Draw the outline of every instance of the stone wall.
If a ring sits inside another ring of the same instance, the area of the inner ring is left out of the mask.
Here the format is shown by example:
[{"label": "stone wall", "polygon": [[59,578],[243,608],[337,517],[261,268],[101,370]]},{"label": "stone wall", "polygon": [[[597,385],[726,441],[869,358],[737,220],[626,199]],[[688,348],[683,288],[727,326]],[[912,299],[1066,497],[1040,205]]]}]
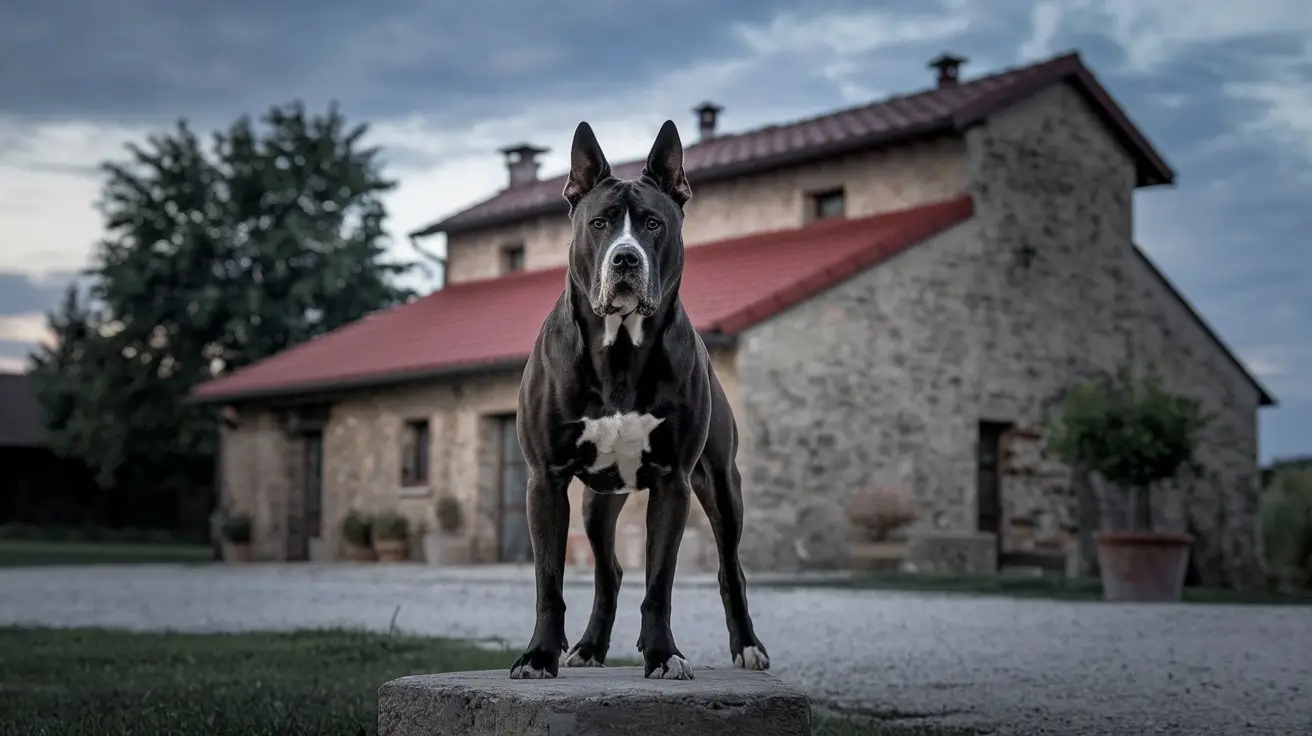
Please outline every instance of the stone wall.
[{"label": "stone wall", "polygon": [[978,241],[974,221],[967,221],[744,333],[739,342],[738,371],[742,401],[740,420],[746,494],[744,565],[759,570],[845,566],[849,531],[846,507],[853,494],[878,485],[909,489],[921,506],[922,517],[908,532],[973,528],[974,453],[976,410],[972,373],[979,364],[979,338],[970,327],[970,305],[959,296],[959,285],[973,280],[972,253]]},{"label": "stone wall", "polygon": [[[1077,499],[1043,452],[1038,426],[1073,378],[1113,371],[1124,362],[1140,370],[1153,363],[1163,372],[1168,388],[1198,397],[1217,416],[1205,434],[1199,454],[1205,469],[1201,477],[1181,488],[1155,493],[1154,522],[1162,528],[1193,531],[1201,537],[1199,571],[1206,582],[1248,587],[1261,581],[1261,566],[1254,522],[1257,500],[1257,430],[1258,390],[1151,268],[1132,240],[1134,164],[1074,88],[1058,86],[1000,115],[968,135],[972,184],[987,266],[973,288],[980,307],[976,321],[984,341],[979,387],[983,417],[1008,421],[1029,432],[1030,449],[1013,441],[1012,454],[1029,454],[1038,473],[1008,476],[1003,487],[1008,525],[1026,518],[1033,527],[1070,527]],[[1120,524],[1120,493],[1104,498],[1104,526]],[[1028,269],[1024,265],[1023,248],[1034,252]]]},{"label": "stone wall", "polygon": [[[334,402],[324,434],[323,464],[322,543],[330,555],[341,555],[341,523],[351,509],[369,514],[394,510],[407,516],[417,529],[433,523],[434,503],[440,494],[450,493],[461,502],[472,541],[473,561],[483,563],[497,561],[501,442],[498,419],[515,413],[520,374],[515,372],[397,386],[343,394]],[[295,532],[303,506],[300,441],[285,432],[274,410],[248,406],[241,411],[241,426],[223,433],[223,483],[225,496],[234,508],[255,514],[255,550],[262,559],[287,559],[297,554]],[[400,482],[401,436],[406,420],[428,418],[430,430],[430,477],[426,486],[403,488]],[[641,566],[645,535],[646,494],[635,494],[626,506],[620,524],[621,563],[631,570]],[[712,356],[731,402],[739,400],[732,352],[717,349]],[[706,543],[685,548],[698,565],[714,567],[715,556],[709,533],[692,534]],[[576,482],[570,488],[572,526],[582,541],[582,485]],[[706,529],[705,514],[695,502],[689,523],[696,529]]]},{"label": "stone wall", "polygon": [[291,493],[291,476],[295,469],[291,438],[285,433],[275,413],[271,411],[247,409],[241,413],[241,424],[235,429],[224,428],[221,432],[221,502],[231,513],[246,513],[252,515],[252,553],[256,559],[268,560],[285,559],[288,555],[288,509]]},{"label": "stone wall", "polygon": [[[806,221],[808,194],[844,187],[848,216],[867,216],[958,196],[967,189],[965,142],[959,139],[942,140],[843,156],[751,176],[699,185],[693,178],[694,195],[687,207],[684,236],[688,246],[759,232],[797,227]],[[569,218],[561,214],[449,237],[447,276],[451,283],[500,275],[501,248],[517,242],[525,246],[525,269],[538,269],[564,265],[571,236]]]},{"label": "stone wall", "polygon": [[[970,177],[976,217],[747,332],[738,352],[746,465],[750,467],[746,564],[759,569],[843,565],[846,552],[846,501],[856,490],[876,484],[902,485],[913,490],[925,513],[911,533],[973,531],[977,525],[975,450],[979,420],[1011,422],[1015,427],[1003,438],[1002,549],[1070,550],[1080,529],[1070,470],[1044,453],[1042,422],[1072,380],[1129,362],[1140,367],[1155,361],[1173,389],[1199,396],[1216,416],[1199,451],[1207,471],[1179,493],[1157,493],[1155,515],[1161,528],[1190,529],[1200,536],[1200,573],[1206,582],[1249,586],[1261,579],[1253,517],[1256,506],[1256,389],[1150,268],[1131,241],[1134,164],[1075,91],[1062,85],[1029,100],[968,133]],[[1102,492],[1104,506],[1120,499]]]}]

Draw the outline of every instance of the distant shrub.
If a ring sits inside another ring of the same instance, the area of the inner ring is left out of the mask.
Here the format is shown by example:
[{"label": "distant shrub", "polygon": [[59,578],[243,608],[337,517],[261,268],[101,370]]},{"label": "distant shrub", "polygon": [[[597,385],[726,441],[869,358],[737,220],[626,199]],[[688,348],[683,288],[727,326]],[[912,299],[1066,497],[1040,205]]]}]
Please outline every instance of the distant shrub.
[{"label": "distant shrub", "polygon": [[396,541],[408,539],[410,526],[408,518],[397,513],[383,513],[374,517],[371,526],[372,537],[374,541]]},{"label": "distant shrub", "polygon": [[371,543],[371,521],[369,517],[355,510],[350,510],[342,522],[342,531],[343,537],[347,543],[362,547],[368,547]]},{"label": "distant shrub", "polygon": [[1260,517],[1268,567],[1282,587],[1312,587],[1312,468],[1305,467],[1281,468],[1272,474],[1270,483],[1263,493],[1260,505]]}]

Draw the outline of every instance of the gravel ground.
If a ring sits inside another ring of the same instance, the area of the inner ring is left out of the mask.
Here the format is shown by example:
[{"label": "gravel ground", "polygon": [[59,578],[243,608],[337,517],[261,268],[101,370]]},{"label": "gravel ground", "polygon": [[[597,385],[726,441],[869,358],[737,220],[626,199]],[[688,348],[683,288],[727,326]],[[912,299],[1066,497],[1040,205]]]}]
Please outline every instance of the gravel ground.
[{"label": "gravel ground", "polygon": [[[748,592],[757,630],[771,654],[774,673],[807,689],[816,701],[893,718],[927,718],[934,723],[989,726],[1001,734],[1233,734],[1312,735],[1312,607],[1285,606],[1117,605],[834,589],[757,587]],[[531,571],[523,568],[441,569],[407,565],[295,565],[237,567],[151,565],[0,569],[0,623],[206,632],[344,627],[386,630],[392,623],[405,632],[504,642],[517,648],[526,643],[532,627],[533,594]],[[728,655],[722,608],[710,575],[682,577],[674,604],[674,632],[681,649],[698,666],[727,666]],[[635,656],[642,574],[632,572],[624,584],[612,648],[613,656]],[[567,633],[579,637],[591,606],[591,579],[585,572],[567,574]]]}]

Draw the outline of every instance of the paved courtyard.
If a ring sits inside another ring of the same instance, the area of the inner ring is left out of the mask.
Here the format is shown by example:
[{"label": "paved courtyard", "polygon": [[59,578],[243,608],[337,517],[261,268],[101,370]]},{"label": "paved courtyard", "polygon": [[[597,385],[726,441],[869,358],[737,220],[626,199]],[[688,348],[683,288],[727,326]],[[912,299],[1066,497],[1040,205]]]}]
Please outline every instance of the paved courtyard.
[{"label": "paved courtyard", "polygon": [[[817,701],[889,717],[928,717],[937,722],[994,726],[998,733],[1123,734],[1312,734],[1312,608],[1288,606],[1112,605],[836,589],[756,587],[749,594],[758,632],[772,655],[774,674],[807,688]],[[193,631],[288,630],[313,627],[388,629],[393,620],[401,631],[524,645],[532,627],[533,594],[530,571],[524,568],[476,568],[452,570],[406,565],[135,566],[0,569],[0,623]],[[673,605],[676,641],[696,666],[726,666],[729,660],[722,608],[711,576],[682,579]],[[623,585],[612,656],[635,657],[642,574],[632,571]],[[567,575],[568,635],[579,636],[591,605],[591,577],[577,572]]]}]

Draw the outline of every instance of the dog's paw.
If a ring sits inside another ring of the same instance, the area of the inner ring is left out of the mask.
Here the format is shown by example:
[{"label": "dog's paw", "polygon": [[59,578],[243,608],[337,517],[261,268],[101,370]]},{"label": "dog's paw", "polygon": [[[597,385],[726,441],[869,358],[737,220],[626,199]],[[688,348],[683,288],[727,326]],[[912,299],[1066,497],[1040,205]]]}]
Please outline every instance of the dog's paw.
[{"label": "dog's paw", "polygon": [[606,667],[603,663],[597,660],[590,651],[584,651],[585,647],[581,645],[575,647],[568,655],[562,665],[568,667]]},{"label": "dog's paw", "polygon": [[557,677],[559,665],[559,653],[531,646],[511,665],[509,679],[544,679]]},{"label": "dog's paw", "polygon": [[763,647],[753,646],[746,646],[741,653],[733,655],[733,662],[734,666],[750,670],[756,670],[761,671],[768,670],[770,666],[770,659]]},{"label": "dog's paw", "polygon": [[511,668],[509,679],[547,679],[554,678],[558,675],[552,673],[545,669],[540,669],[535,667],[530,664],[523,664]]},{"label": "dog's paw", "polygon": [[677,654],[673,654],[645,676],[649,678],[679,680],[693,680],[694,676],[692,665],[688,660]]}]

